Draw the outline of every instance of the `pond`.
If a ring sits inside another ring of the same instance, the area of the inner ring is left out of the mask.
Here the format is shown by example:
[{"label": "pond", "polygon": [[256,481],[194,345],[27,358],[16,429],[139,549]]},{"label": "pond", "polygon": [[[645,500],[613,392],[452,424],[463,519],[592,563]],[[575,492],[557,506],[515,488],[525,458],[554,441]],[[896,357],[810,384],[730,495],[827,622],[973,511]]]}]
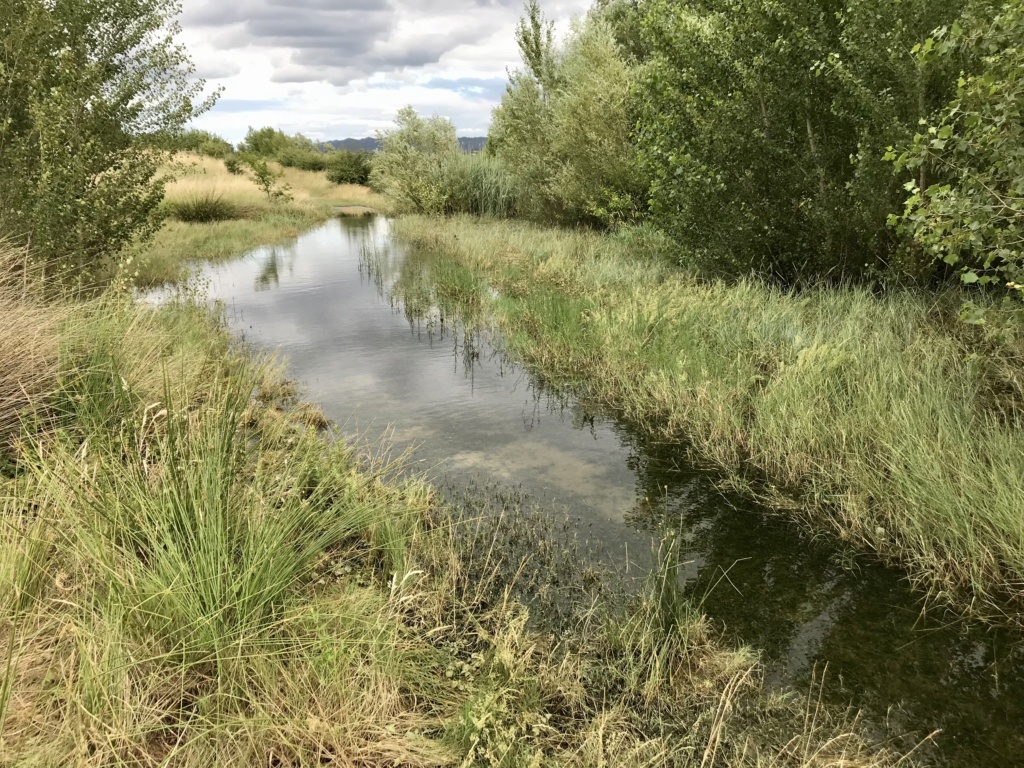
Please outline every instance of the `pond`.
[{"label": "pond", "polygon": [[1024,766],[1024,645],[1000,632],[967,626],[936,610],[922,616],[922,599],[897,572],[848,551],[828,537],[810,538],[796,525],[744,499],[719,491],[714,476],[687,465],[682,448],[652,447],[609,414],[591,413],[584,404],[548,391],[538,379],[504,356],[490,337],[429,305],[405,306],[390,290],[409,263],[405,247],[392,240],[387,219],[371,217],[335,219],[284,247],[261,248],[233,262],[204,268],[200,276],[210,297],[224,302],[231,327],[257,346],[281,351],[307,396],[347,433],[371,441],[385,437],[398,451],[410,449],[412,463],[448,486],[488,483],[513,488],[556,516],[570,515],[581,532],[623,571],[643,572],[665,520],[682,530],[682,579],[729,638],[764,650],[770,682],[804,688],[825,670],[826,697],[865,709],[869,719],[892,732],[940,733],[924,753],[936,766]]}]

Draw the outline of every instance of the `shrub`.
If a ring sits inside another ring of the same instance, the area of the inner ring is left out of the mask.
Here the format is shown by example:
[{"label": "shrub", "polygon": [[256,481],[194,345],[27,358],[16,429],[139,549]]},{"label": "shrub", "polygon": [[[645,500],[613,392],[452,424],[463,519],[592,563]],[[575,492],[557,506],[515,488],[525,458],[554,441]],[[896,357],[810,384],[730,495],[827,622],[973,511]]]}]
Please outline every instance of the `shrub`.
[{"label": "shrub", "polygon": [[303,148],[294,146],[289,146],[278,153],[277,159],[284,167],[292,167],[311,172],[321,172],[327,170],[329,155],[316,149]]},{"label": "shrub", "polygon": [[445,186],[444,174],[447,165],[459,157],[461,153],[454,126],[448,119],[436,116],[426,119],[420,118],[411,106],[399,111],[394,129],[377,133],[382,149],[374,157],[370,181],[372,186],[390,199],[398,211],[432,214],[442,213],[445,209],[448,192]]},{"label": "shrub", "polygon": [[341,150],[326,155],[327,169],[327,179],[336,184],[354,184],[365,185],[369,180],[371,169],[370,156],[365,153]]},{"label": "shrub", "polygon": [[[958,27],[943,31],[920,48],[918,56],[923,66],[932,58],[954,59],[967,50],[982,60],[977,72],[961,74],[957,96],[933,124],[917,135],[904,154],[889,153],[899,168],[911,169],[917,176],[899,226],[911,234],[926,258],[960,267],[962,280],[968,284],[1001,283],[1018,297],[1024,288],[1024,130],[1024,35],[1024,1],[1011,0],[993,20],[976,19],[967,31]],[[972,312],[972,319],[980,320],[982,315]]]},{"label": "shrub", "polygon": [[232,175],[244,175],[245,169],[243,160],[238,155],[231,155],[224,158],[225,169]]}]

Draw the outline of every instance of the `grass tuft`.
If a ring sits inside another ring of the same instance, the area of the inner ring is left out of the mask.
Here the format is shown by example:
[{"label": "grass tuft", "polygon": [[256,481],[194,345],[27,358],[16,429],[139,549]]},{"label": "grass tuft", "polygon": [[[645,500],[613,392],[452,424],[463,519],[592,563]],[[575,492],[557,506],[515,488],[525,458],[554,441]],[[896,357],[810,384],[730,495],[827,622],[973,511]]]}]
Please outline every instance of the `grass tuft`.
[{"label": "grass tuft", "polygon": [[247,211],[241,206],[225,198],[214,190],[209,190],[196,193],[188,197],[167,203],[167,209],[170,216],[176,220],[185,223],[202,224],[244,218]]}]

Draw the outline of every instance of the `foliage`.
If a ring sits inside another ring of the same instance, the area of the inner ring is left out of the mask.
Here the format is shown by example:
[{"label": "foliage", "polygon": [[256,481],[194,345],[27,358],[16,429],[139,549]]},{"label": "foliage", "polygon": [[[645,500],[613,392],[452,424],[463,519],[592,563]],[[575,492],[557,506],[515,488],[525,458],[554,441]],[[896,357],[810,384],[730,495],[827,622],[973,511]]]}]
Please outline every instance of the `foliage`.
[{"label": "foliage", "polygon": [[232,155],[224,158],[224,164],[227,171],[233,175],[243,175],[245,171],[245,165],[241,157],[237,155]]},{"label": "foliage", "polygon": [[239,145],[239,152],[270,159],[276,159],[281,152],[295,145],[291,137],[279,130],[269,127],[257,129],[249,127],[245,138]]},{"label": "foliage", "polygon": [[157,174],[160,158],[151,145],[175,134],[213,102],[199,99],[204,83],[191,80],[193,70],[185,50],[175,43],[177,3],[172,0],[6,0],[0,19],[0,233],[31,244],[34,256],[71,279],[87,280],[102,260],[112,257],[130,242],[143,239],[155,231],[162,190]]},{"label": "foliage", "polygon": [[338,150],[327,154],[326,159],[327,179],[336,184],[351,184],[364,185],[368,183],[372,167],[370,156],[366,153],[362,152],[343,150]]},{"label": "foliage", "polygon": [[196,129],[191,129],[169,139],[169,144],[171,148],[177,151],[189,152],[215,158],[225,158],[233,154],[234,146],[221,137],[210,132]]},{"label": "foliage", "polygon": [[265,158],[258,155],[249,155],[244,158],[244,162],[247,167],[254,182],[265,195],[270,202],[286,202],[292,199],[289,185],[281,183],[283,174],[270,166]]},{"label": "foliage", "polygon": [[631,220],[643,209],[647,183],[640,169],[631,134],[637,108],[632,96],[633,75],[615,38],[614,28],[598,13],[591,13],[584,21],[575,24],[565,45],[556,50],[535,5],[528,6],[528,16],[521,22],[518,37],[525,68],[513,73],[501,104],[495,113],[487,150],[503,161],[526,192],[523,209],[531,217],[571,223],[585,221],[608,224]]},{"label": "foliage", "polygon": [[640,137],[645,163],[653,180],[651,195],[656,220],[709,270],[734,276],[754,270],[786,279],[872,275],[885,272],[916,276],[928,267],[910,260],[895,261],[900,251],[886,220],[900,206],[906,176],[896,178],[883,158],[887,147],[910,139],[920,121],[951,99],[958,62],[914,57],[912,52],[935,28],[956,22],[968,0],[865,0],[837,3],[827,13],[817,0],[781,3],[758,0],[708,0],[686,3],[652,0],[641,5],[651,58],[640,70]]},{"label": "foliage", "polygon": [[[955,58],[966,48],[980,63],[975,71],[959,77],[957,95],[935,122],[917,134],[906,152],[889,154],[900,169],[911,169],[918,179],[908,184],[910,195],[898,226],[911,234],[926,256],[960,268],[963,282],[982,285],[1002,281],[1013,295],[1024,291],[1024,42],[1024,1],[1010,0],[993,20],[971,18],[965,28],[958,24],[929,39],[916,54],[923,67],[932,60]],[[969,307],[969,319],[982,320],[982,315]]]},{"label": "foliage", "polygon": [[447,166],[459,159],[460,149],[454,126],[448,119],[436,116],[425,119],[418,116],[411,106],[398,111],[395,129],[378,132],[377,136],[381,143],[381,150],[374,156],[370,182],[372,187],[392,200],[399,211],[440,214],[444,211],[449,193],[444,184],[444,177]]},{"label": "foliage", "polygon": [[278,152],[276,158],[283,167],[293,167],[308,171],[323,172],[328,168],[328,154],[318,149],[303,148],[296,146],[289,146]]}]

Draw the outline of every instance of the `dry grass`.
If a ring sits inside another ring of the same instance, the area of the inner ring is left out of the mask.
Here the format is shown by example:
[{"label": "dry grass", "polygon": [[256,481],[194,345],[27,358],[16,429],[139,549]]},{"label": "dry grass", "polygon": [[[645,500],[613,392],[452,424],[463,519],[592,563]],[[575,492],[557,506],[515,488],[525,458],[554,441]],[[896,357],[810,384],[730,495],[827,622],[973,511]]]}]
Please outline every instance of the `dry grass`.
[{"label": "dry grass", "polygon": [[17,431],[23,414],[55,387],[57,374],[59,329],[64,313],[59,307],[44,302],[39,291],[38,277],[30,275],[26,253],[0,241],[0,315],[3,319],[3,328],[0,332],[0,460],[9,445],[9,440]]},{"label": "dry grass", "polygon": [[386,213],[389,209],[385,200],[365,187],[354,185],[334,185],[323,174],[270,165],[283,173],[282,181],[289,186],[292,199],[286,202],[269,200],[247,175],[233,175],[228,172],[222,160],[197,156],[185,156],[165,170],[176,177],[167,186],[165,199],[170,206],[197,200],[217,198],[238,213],[238,218],[204,223],[187,223],[169,219],[154,239],[135,254],[128,274],[138,286],[147,287],[181,281],[188,273],[191,264],[234,258],[255,247],[286,242],[337,214],[339,209],[351,206],[363,207]]}]

